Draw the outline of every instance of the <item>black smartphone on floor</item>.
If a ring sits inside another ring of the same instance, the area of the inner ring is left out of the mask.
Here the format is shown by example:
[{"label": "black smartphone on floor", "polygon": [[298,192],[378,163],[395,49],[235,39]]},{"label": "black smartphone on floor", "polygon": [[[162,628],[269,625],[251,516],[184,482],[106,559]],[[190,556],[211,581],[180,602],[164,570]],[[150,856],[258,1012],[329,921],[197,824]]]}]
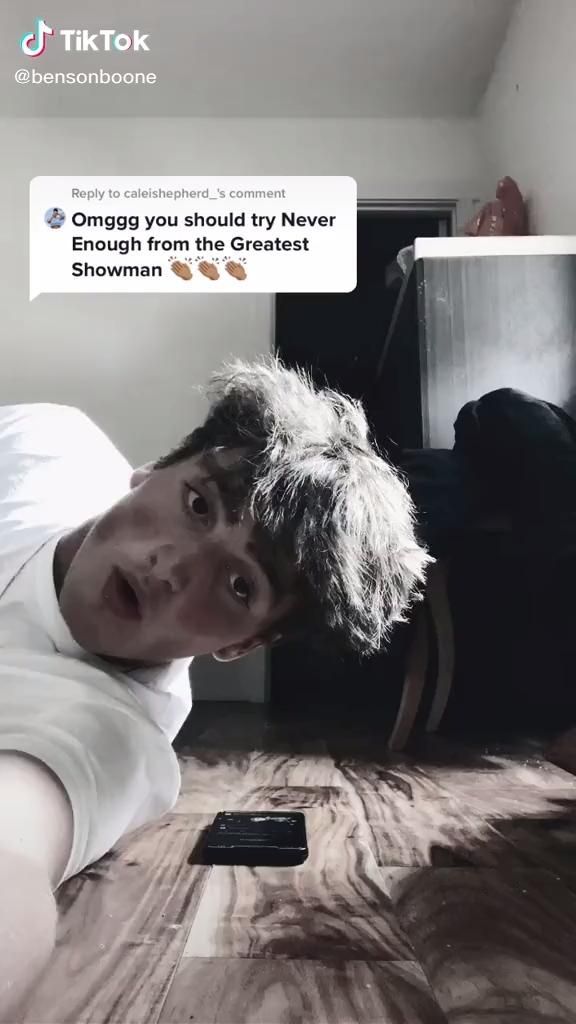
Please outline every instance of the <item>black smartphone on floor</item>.
[{"label": "black smartphone on floor", "polygon": [[308,858],[308,851],[305,820],[303,812],[263,812],[219,812],[208,831],[203,853],[203,863],[218,865],[280,866],[293,866],[301,864]]}]

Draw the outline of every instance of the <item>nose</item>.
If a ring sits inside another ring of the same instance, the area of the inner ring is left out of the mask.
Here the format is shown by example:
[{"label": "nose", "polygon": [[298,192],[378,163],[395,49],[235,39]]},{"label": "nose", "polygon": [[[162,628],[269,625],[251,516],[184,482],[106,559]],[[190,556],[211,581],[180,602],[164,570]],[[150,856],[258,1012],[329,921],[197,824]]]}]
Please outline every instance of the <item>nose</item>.
[{"label": "nose", "polygon": [[169,544],[156,549],[150,556],[144,582],[145,586],[152,599],[160,600],[179,593],[188,585],[191,570],[190,559],[185,557]]}]

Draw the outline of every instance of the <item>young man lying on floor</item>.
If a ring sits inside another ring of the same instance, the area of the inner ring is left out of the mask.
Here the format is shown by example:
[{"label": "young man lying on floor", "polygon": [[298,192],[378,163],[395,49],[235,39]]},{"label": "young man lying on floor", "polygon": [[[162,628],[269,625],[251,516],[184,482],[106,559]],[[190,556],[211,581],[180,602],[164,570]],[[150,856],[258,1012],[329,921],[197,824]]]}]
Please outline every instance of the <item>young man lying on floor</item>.
[{"label": "young man lying on floor", "polygon": [[[432,708],[450,725],[496,723],[508,716],[523,729],[526,712],[553,706],[563,727],[572,723],[570,687],[560,645],[538,643],[541,632],[571,630],[570,597],[575,478],[573,424],[561,411],[513,391],[497,391],[462,410],[457,422],[454,452],[403,452],[399,462],[406,481],[371,448],[365,416],[356,404],[332,392],[318,392],[294,373],[272,363],[234,366],[217,375],[208,419],[169,456],[134,472],[100,431],[79,411],[56,406],[19,406],[0,410],[0,1005],[0,1019],[7,1016],[49,958],[57,917],[52,893],[60,883],[103,855],[125,834],[171,809],[178,795],[179,771],[171,743],[190,709],[189,658],[207,652],[225,661],[292,636],[316,637],[370,656],[380,649],[395,625],[392,643],[382,657],[381,688],[393,703],[399,692],[392,668],[409,660],[415,625],[423,615],[439,624],[444,616],[429,612],[430,593],[408,613],[430,562],[426,544],[444,568],[455,652],[449,684],[440,642],[409,728],[425,728]],[[433,677],[443,674],[441,716]],[[535,615],[543,630],[530,630],[525,616]]]},{"label": "young man lying on floor", "polygon": [[296,632],[328,637],[363,653],[375,652],[404,615],[423,580],[429,557],[415,537],[412,501],[397,474],[371,447],[362,408],[333,392],[316,392],[305,379],[272,362],[226,368],[213,382],[213,403],[206,422],[169,455],[135,472],[96,426],[77,410],[53,405],[13,406],[0,410],[0,1019],[7,1019],[47,961],[53,946],[56,916],[53,890],[108,851],[121,836],[171,810],[179,792],[180,772],[171,743],[190,710],[189,659],[206,653],[227,661]]}]

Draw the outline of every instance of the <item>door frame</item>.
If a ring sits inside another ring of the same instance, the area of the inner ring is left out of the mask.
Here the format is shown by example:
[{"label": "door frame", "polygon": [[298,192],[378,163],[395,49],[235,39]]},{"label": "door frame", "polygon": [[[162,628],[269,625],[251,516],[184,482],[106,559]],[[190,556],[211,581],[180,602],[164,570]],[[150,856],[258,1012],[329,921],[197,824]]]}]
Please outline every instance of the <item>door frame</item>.
[{"label": "door frame", "polygon": [[[481,199],[405,199],[367,198],[357,200],[357,212],[403,213],[428,214],[449,219],[450,230],[448,236],[455,236],[466,224],[472,217],[481,202]],[[273,292],[270,297],[271,319],[270,351],[275,352],[276,321],[276,296]],[[446,237],[445,233],[441,231],[440,237]]]},{"label": "door frame", "polygon": [[[436,199],[394,200],[379,198],[357,200],[357,205],[358,212],[406,213],[423,214],[445,218],[449,221],[450,229],[447,236],[455,236],[459,229],[463,227],[472,216],[480,200],[473,200],[452,199],[440,200]],[[441,237],[446,236],[442,232]]]}]

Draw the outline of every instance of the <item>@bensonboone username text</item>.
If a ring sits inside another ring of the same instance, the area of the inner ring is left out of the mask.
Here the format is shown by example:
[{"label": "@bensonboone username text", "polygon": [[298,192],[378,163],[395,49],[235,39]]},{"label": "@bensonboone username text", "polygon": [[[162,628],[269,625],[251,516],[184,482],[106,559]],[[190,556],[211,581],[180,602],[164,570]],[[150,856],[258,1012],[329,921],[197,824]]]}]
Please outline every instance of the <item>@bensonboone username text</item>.
[{"label": "@bensonboone username text", "polygon": [[157,76],[155,72],[109,72],[103,69],[89,72],[43,72],[36,69],[20,68],[14,74],[15,81],[19,84],[42,85],[50,86],[57,85],[78,85],[82,86],[93,85],[97,86],[118,85],[154,85],[157,81]]}]

